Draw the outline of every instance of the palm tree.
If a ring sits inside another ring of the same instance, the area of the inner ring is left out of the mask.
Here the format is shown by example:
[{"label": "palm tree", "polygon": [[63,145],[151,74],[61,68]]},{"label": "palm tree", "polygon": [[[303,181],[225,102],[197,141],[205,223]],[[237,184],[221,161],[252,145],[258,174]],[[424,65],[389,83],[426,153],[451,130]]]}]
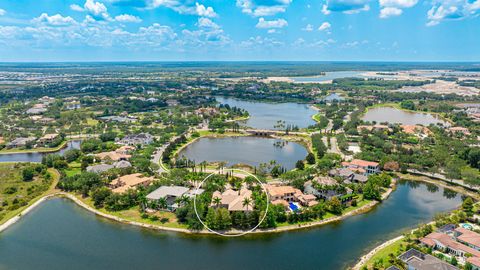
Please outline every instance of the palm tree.
[{"label": "palm tree", "polygon": [[168,205],[166,198],[159,198],[158,201],[158,205],[160,208],[161,209],[165,209],[169,206]]},{"label": "palm tree", "polygon": [[251,201],[252,200],[248,197],[245,197],[247,198],[244,198],[243,203],[242,205],[247,208],[246,209],[248,212],[249,208]]},{"label": "palm tree", "polygon": [[220,206],[221,200],[219,197],[215,197],[214,199],[213,197],[213,201],[217,208],[218,208],[219,204]]}]

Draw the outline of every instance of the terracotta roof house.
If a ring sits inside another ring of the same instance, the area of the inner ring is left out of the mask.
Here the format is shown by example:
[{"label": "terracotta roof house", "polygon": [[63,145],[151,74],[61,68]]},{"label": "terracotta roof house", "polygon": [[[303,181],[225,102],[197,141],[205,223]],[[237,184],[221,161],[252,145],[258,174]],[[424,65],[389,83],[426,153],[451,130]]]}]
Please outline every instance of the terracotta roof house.
[{"label": "terracotta roof house", "polygon": [[[251,199],[252,191],[244,188],[240,189],[240,191],[236,191],[231,189],[227,189],[223,192],[215,191],[212,196],[212,201],[211,206],[217,206],[216,201],[216,197],[220,199],[219,207],[227,208],[229,212],[241,211],[245,212],[246,211],[253,211],[253,200]],[[244,205],[245,198],[248,198],[252,201],[248,205]]]},{"label": "terracotta roof house", "polygon": [[453,254],[457,256],[466,257],[466,254],[470,254],[477,257],[480,257],[480,251],[474,249],[470,247],[458,242],[453,238],[446,234],[437,232],[433,232],[428,235],[420,240],[421,243],[429,247],[436,249],[441,249]]},{"label": "terracotta roof house", "polygon": [[358,172],[362,174],[367,175],[378,173],[380,172],[380,170],[379,163],[375,162],[368,161],[357,159],[355,159],[349,162],[342,162],[342,166],[345,168],[349,168],[350,170]]},{"label": "terracotta roof house", "polygon": [[125,175],[113,180],[109,185],[109,186],[112,190],[112,192],[117,193],[122,193],[128,190],[129,189],[135,189],[139,186],[148,186],[155,179],[152,177],[144,177],[142,174],[138,173],[134,173],[136,174]]},{"label": "terracotta roof house", "polygon": [[55,134],[46,134],[42,137],[38,139],[38,144],[43,145],[47,145],[51,143],[59,137],[59,134],[53,133]]},{"label": "terracotta roof house", "polygon": [[458,270],[460,269],[446,262],[431,255],[423,253],[415,249],[411,249],[397,257],[406,264],[408,270]]},{"label": "terracotta roof house", "polygon": [[302,191],[291,186],[274,185],[270,184],[265,186],[271,202],[272,201],[283,200],[289,203],[292,202],[298,202],[304,206],[312,206],[318,203],[315,196],[312,194],[306,194],[302,193]]},{"label": "terracotta roof house", "polygon": [[423,137],[431,135],[432,133],[428,128],[420,125],[402,125],[400,126],[403,132],[408,134],[415,135],[419,137]]},{"label": "terracotta roof house", "polygon": [[480,234],[464,228],[463,227],[459,227],[454,230],[454,235],[457,240],[458,241],[469,246],[470,247],[480,251]]},{"label": "terracotta roof house", "polygon": [[458,127],[451,127],[447,129],[447,131],[454,134],[458,134],[459,133],[467,136],[471,135],[470,130],[469,132],[468,128],[463,127],[460,127],[456,126]]},{"label": "terracotta roof house", "polygon": [[465,260],[473,266],[472,270],[479,270],[480,268],[480,258],[478,257],[470,257]]}]

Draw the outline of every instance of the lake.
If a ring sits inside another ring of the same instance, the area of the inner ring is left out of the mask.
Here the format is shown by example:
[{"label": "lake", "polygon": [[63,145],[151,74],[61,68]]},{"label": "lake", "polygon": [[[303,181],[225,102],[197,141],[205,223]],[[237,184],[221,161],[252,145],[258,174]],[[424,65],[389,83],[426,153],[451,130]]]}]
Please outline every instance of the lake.
[{"label": "lake", "polygon": [[36,152],[32,153],[20,153],[4,154],[0,154],[0,162],[41,162],[43,157],[44,156],[50,154],[58,154],[62,155],[67,151],[71,149],[80,149],[81,140],[70,140],[72,141],[68,141],[66,147],[65,147],[60,150],[56,152],[44,153],[40,153]]},{"label": "lake", "polygon": [[294,125],[300,128],[305,128],[316,123],[311,117],[317,112],[307,104],[289,103],[271,103],[250,101],[246,101],[235,98],[221,97],[216,96],[216,100],[222,104],[229,104],[231,107],[235,106],[247,110],[251,117],[246,121],[242,121],[246,126],[258,129],[277,129],[274,127],[279,120],[285,121],[285,125]]},{"label": "lake", "polygon": [[366,72],[364,71],[335,71],[333,72],[326,72],[325,75],[314,76],[302,77],[294,77],[288,78],[295,82],[302,83],[327,82],[335,79],[346,78],[357,77],[355,78],[364,77],[362,74]]},{"label": "lake", "polygon": [[[305,159],[308,153],[305,147],[298,143],[270,138],[247,136],[241,137],[209,138],[210,137],[201,138],[181,150],[178,156],[180,157],[184,156],[191,160],[195,160],[197,164],[203,161],[211,162],[218,161],[226,161],[228,166],[236,164],[246,164],[257,167],[262,163],[268,162],[272,160],[276,161],[288,170],[294,169],[296,161]],[[279,146],[273,145],[278,143]]]},{"label": "lake", "polygon": [[371,122],[375,121],[379,123],[387,122],[393,124],[395,123],[409,125],[421,124],[422,125],[427,126],[431,124],[441,124],[449,126],[449,123],[443,120],[439,116],[427,113],[422,113],[406,111],[392,107],[378,107],[369,109],[367,113],[366,112],[362,118],[362,120]]},{"label": "lake", "polygon": [[460,196],[436,186],[410,182],[401,182],[390,198],[368,213],[347,218],[341,222],[305,230],[275,234],[250,236],[239,238],[225,238],[209,236],[193,236],[164,232],[154,231],[109,221],[86,211],[67,199],[56,198],[43,203],[13,226],[0,234],[0,269],[46,269],[50,270],[63,269],[75,270],[80,269],[210,269],[275,269],[279,270],[302,269],[326,269],[330,270],[343,269],[354,264],[359,257],[381,243],[433,218],[436,213],[452,210],[462,202]]}]

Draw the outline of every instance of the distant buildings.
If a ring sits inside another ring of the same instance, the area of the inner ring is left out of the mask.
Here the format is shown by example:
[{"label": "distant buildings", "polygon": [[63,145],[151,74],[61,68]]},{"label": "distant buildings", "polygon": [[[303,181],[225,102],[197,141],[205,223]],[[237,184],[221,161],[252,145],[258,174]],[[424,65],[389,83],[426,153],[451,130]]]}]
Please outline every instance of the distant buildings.
[{"label": "distant buildings", "polygon": [[139,134],[133,134],[125,136],[124,138],[118,141],[117,142],[117,143],[125,145],[134,145],[132,146],[139,145],[147,145],[152,143],[154,139],[155,138],[151,135],[147,133],[141,133]]},{"label": "distant buildings", "polygon": [[128,168],[132,166],[130,162],[123,160],[121,161],[119,161],[112,164],[101,164],[89,166],[86,169],[87,172],[102,173],[111,169],[116,168]]},{"label": "distant buildings", "polygon": [[28,144],[30,143],[34,143],[36,140],[36,138],[34,137],[19,137],[8,143],[6,145],[7,148],[17,148],[24,147]]}]

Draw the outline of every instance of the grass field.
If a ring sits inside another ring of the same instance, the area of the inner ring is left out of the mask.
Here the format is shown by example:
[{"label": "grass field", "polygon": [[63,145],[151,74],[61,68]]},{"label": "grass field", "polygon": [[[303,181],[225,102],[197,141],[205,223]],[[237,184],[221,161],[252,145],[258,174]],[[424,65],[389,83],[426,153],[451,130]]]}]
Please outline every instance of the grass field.
[{"label": "grass field", "polygon": [[53,169],[48,169],[48,173],[51,177],[37,176],[31,181],[26,182],[22,180],[22,169],[27,164],[2,163],[0,166],[0,224],[2,224],[22,211],[27,207],[45,195],[53,192],[59,178],[59,173]]}]

